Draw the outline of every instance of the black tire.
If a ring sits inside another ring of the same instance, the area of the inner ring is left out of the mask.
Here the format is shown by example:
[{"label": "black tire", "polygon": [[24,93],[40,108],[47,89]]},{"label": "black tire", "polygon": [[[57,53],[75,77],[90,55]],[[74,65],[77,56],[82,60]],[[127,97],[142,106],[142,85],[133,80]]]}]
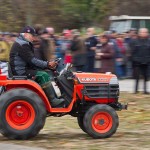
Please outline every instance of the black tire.
[{"label": "black tire", "polygon": [[87,132],[91,137],[96,138],[107,138],[113,135],[116,131],[118,127],[119,123],[118,116],[115,110],[111,107],[107,105],[102,104],[98,104],[93,106],[85,113],[84,120],[83,119],[84,126]]},{"label": "black tire", "polygon": [[83,121],[84,117],[85,116],[78,116],[77,119],[79,127],[86,133],[87,133],[85,128],[84,125]]},{"label": "black tire", "polygon": [[[21,88],[17,89],[13,89],[5,93],[0,96],[0,128],[1,134],[10,139],[16,139],[23,140],[28,139],[32,137],[35,137],[43,127],[45,123],[46,115],[46,111],[45,106],[43,102],[39,96],[35,93],[34,92],[24,88]],[[15,122],[22,120],[25,122],[19,122],[18,124]],[[16,115],[19,118],[15,119]]]}]

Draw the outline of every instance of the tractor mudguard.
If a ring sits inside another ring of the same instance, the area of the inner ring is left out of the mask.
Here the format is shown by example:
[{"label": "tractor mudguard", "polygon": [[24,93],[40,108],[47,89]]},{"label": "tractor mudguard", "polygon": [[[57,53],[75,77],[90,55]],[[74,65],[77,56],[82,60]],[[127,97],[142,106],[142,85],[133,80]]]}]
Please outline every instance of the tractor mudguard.
[{"label": "tractor mudguard", "polygon": [[47,112],[54,113],[66,113],[71,111],[74,103],[76,100],[76,91],[77,87],[75,86],[74,85],[74,90],[72,102],[70,104],[67,108],[52,108],[46,95],[40,86],[41,85],[39,85],[35,82],[31,80],[7,80],[3,79],[5,80],[0,80],[0,86],[4,86],[6,90],[6,91],[10,90],[14,88],[26,88],[31,90],[32,91],[33,91],[39,95],[43,101],[46,107]]},{"label": "tractor mudguard", "polygon": [[4,86],[6,90],[7,91],[14,88],[26,88],[31,90],[32,91],[33,91],[39,95],[43,101],[46,107],[46,109],[49,113],[51,109],[51,107],[49,101],[47,98],[47,97],[44,92],[40,86],[41,85],[39,85],[35,82],[31,80],[8,80],[2,79],[4,80],[0,80],[0,86]]}]

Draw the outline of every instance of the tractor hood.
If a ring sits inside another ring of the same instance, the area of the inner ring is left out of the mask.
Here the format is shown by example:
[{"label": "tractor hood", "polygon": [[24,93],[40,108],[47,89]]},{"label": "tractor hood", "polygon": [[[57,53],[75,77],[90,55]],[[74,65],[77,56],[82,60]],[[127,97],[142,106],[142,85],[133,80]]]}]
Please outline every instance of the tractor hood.
[{"label": "tractor hood", "polygon": [[114,84],[118,84],[118,80],[116,76],[117,75],[112,74],[108,74],[94,73],[74,73],[75,77],[78,79],[79,83],[105,83]]}]

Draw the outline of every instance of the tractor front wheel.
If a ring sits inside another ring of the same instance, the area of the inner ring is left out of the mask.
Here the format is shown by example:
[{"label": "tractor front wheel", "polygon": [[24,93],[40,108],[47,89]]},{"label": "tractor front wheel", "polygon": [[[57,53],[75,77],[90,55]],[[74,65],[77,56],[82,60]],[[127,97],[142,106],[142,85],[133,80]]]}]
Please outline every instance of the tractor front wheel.
[{"label": "tractor front wheel", "polygon": [[21,88],[22,89],[13,89],[7,92],[0,96],[0,119],[1,117],[0,126],[0,130],[2,134],[10,139],[28,139],[32,137],[36,136],[43,127],[45,123],[46,115],[46,110],[43,102],[37,94],[29,90]]},{"label": "tractor front wheel", "polygon": [[102,104],[99,104],[92,106],[85,114],[83,122],[86,130],[89,135],[94,138],[106,138],[111,136],[115,133],[117,129],[119,124],[118,117],[118,116],[115,110],[111,107],[107,105]]}]

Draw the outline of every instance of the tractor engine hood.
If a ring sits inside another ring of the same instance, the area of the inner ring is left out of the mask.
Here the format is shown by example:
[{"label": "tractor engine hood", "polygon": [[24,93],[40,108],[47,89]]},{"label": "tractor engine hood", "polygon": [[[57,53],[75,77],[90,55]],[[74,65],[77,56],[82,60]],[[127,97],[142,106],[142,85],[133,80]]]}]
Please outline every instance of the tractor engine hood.
[{"label": "tractor engine hood", "polygon": [[118,84],[118,80],[116,76],[117,75],[112,74],[108,74],[96,73],[74,73],[75,77],[78,79],[79,83],[101,83],[114,84]]}]

